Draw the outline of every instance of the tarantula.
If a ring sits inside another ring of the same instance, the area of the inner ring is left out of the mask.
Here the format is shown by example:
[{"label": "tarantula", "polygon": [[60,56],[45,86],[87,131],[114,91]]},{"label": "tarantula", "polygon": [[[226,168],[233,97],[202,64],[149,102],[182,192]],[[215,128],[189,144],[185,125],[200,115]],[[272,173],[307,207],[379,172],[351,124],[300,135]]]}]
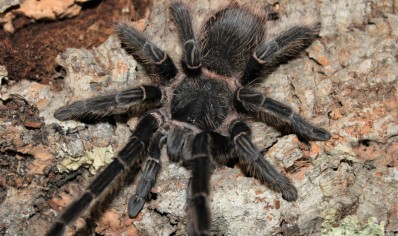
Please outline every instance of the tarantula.
[{"label": "tarantula", "polygon": [[171,17],[177,27],[183,50],[180,69],[176,67],[171,58],[127,22],[117,22],[115,30],[123,45],[143,66],[154,82],[112,94],[75,102],[57,110],[54,115],[59,120],[95,118],[141,109],[148,111],[138,123],[129,141],[113,160],[93,181],[79,198],[63,211],[59,218],[48,231],[46,235],[62,235],[67,225],[76,218],[122,173],[127,171],[136,164],[146,161],[144,169],[135,194],[128,201],[128,212],[131,217],[135,217],[141,210],[150,193],[160,169],[160,150],[166,144],[169,158],[173,161],[182,161],[192,172],[189,194],[188,207],[192,218],[190,234],[199,235],[210,235],[211,217],[208,198],[209,194],[209,181],[213,163],[225,164],[236,156],[254,177],[269,185],[273,189],[282,193],[282,197],[288,201],[295,201],[298,196],[297,191],[288,178],[281,174],[265,159],[257,146],[252,142],[251,131],[244,121],[244,117],[250,117],[275,127],[285,133],[294,133],[303,141],[330,139],[329,131],[311,125],[287,106],[256,91],[252,86],[263,77],[269,74],[280,65],[295,57],[313,42],[319,33],[320,23],[297,25],[285,29],[274,37],[267,36],[265,22],[275,19],[275,13],[271,11],[260,13],[234,3],[228,5],[209,17],[201,28],[199,34],[195,35],[192,25],[192,18],[187,6],[180,2],[173,2],[169,8]]}]

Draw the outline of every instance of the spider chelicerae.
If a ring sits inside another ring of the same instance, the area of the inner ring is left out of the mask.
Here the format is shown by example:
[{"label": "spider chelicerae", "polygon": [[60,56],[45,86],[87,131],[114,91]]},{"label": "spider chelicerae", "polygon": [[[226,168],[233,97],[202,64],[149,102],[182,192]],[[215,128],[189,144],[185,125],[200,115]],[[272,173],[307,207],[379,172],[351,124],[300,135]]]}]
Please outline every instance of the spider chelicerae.
[{"label": "spider chelicerae", "polygon": [[249,117],[266,123],[278,129],[283,133],[295,133],[302,141],[319,140],[324,141],[330,139],[330,134],[324,129],[311,125],[287,106],[256,91],[253,86],[280,65],[295,57],[312,43],[319,33],[320,23],[296,25],[284,29],[275,36],[267,36],[266,21],[277,19],[277,14],[268,7],[263,13],[233,3],[224,7],[207,19],[196,36],[192,26],[192,18],[187,6],[180,2],[172,2],[169,8],[171,17],[178,29],[183,51],[181,61],[181,65],[178,69],[169,56],[145,37],[127,22],[117,22],[115,30],[121,41],[123,47],[141,63],[149,76],[153,77],[153,83],[136,87],[112,94],[75,102],[59,109],[55,113],[55,117],[60,120],[96,118],[139,110],[148,111],[138,123],[129,141],[113,160],[93,181],[82,195],[62,212],[59,218],[50,228],[46,235],[62,235],[66,227],[75,219],[119,176],[135,165],[145,161],[145,166],[135,194],[128,201],[128,212],[131,217],[135,217],[141,210],[150,193],[160,169],[160,149],[166,144],[169,158],[173,161],[181,161],[192,172],[188,202],[189,214],[192,220],[189,233],[195,235],[209,235],[211,231],[211,217],[209,203],[209,184],[213,163],[225,164],[236,156],[252,175],[268,185],[274,190],[282,193],[282,197],[288,201],[295,201],[298,196],[297,191],[288,178],[281,174],[265,159],[257,146],[252,142],[250,129],[244,121],[244,117]]}]

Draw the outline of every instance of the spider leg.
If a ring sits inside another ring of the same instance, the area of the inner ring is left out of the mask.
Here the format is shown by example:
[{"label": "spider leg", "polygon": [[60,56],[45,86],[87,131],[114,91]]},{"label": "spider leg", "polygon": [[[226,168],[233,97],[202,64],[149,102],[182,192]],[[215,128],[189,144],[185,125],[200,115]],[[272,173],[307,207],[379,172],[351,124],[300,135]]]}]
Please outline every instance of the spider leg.
[{"label": "spider leg", "polygon": [[212,142],[211,149],[212,156],[213,160],[219,164],[224,165],[228,165],[229,163],[232,159],[232,152],[233,148],[231,144],[230,139],[228,136],[221,135],[220,133],[214,132],[210,132]]},{"label": "spider leg", "polygon": [[230,129],[230,135],[233,142],[238,155],[241,160],[248,165],[248,170],[258,179],[269,184],[271,188],[278,191],[282,193],[283,198],[288,201],[294,201],[298,198],[298,194],[296,189],[289,180],[289,179],[278,172],[263,156],[260,151],[252,141],[250,136],[251,132],[248,126],[244,123],[239,121],[233,124]]},{"label": "spider leg", "polygon": [[142,177],[141,178],[135,193],[129,200],[128,207],[128,213],[131,218],[136,217],[143,207],[145,202],[148,198],[151,189],[155,183],[157,174],[160,169],[160,161],[161,149],[164,144],[165,139],[165,135],[161,132],[157,131],[154,136],[149,145],[148,152],[148,158],[146,162]]},{"label": "spider leg", "polygon": [[190,161],[192,172],[191,192],[192,196],[191,201],[192,204],[189,204],[191,214],[192,214],[193,229],[196,235],[210,235],[211,214],[208,200],[209,190],[209,181],[211,173],[210,158],[210,152],[209,148],[210,144],[209,134],[205,132],[197,134],[194,138],[192,148],[192,158]]},{"label": "spider leg", "polygon": [[302,51],[310,45],[317,36],[320,30],[320,22],[309,26],[294,26],[288,29],[276,37],[259,46],[253,54],[246,65],[244,73],[240,80],[241,80],[242,85],[247,85],[257,80],[261,76],[267,75],[273,72],[280,64],[285,63],[289,60],[294,58]]},{"label": "spider leg", "polygon": [[108,115],[125,113],[130,109],[134,107],[147,106],[159,104],[162,98],[162,93],[160,88],[156,86],[142,86],[122,91],[114,94],[100,96],[81,101],[77,101],[69,105],[61,107],[54,113],[54,117],[59,120],[82,119],[86,118],[93,119],[108,116]]},{"label": "spider leg", "polygon": [[314,140],[325,141],[329,140],[331,136],[329,132],[322,128],[316,127],[310,124],[292,110],[293,109],[279,102],[265,96],[249,88],[240,88],[236,94],[236,100],[239,106],[241,106],[245,112],[257,116],[260,120],[285,132],[293,132],[300,138],[307,140]]},{"label": "spider leg", "polygon": [[190,13],[187,7],[183,3],[179,2],[173,2],[170,7],[170,13],[179,31],[180,36],[183,46],[183,52],[182,65],[185,73],[193,76],[200,73],[201,69],[201,59],[200,50],[197,42],[193,33],[192,20]]},{"label": "spider leg", "polygon": [[129,24],[121,22],[118,22],[115,27],[115,32],[119,37],[121,41],[123,46],[135,56],[143,65],[149,74],[153,74],[162,78],[166,81],[168,81],[176,76],[177,72],[177,69],[170,57],[164,52],[159,48],[143,36],[142,34]]},{"label": "spider leg", "polygon": [[73,222],[93,201],[95,199],[103,193],[106,188],[122,173],[138,162],[139,162],[146,147],[154,131],[157,130],[162,120],[158,118],[158,114],[154,113],[155,114],[148,114],[141,119],[136,128],[130,140],[127,144],[118,154],[114,159],[91,183],[86,190],[83,195],[66,208],[55,223],[51,227],[46,234],[48,236],[63,235],[65,230],[66,226]]}]

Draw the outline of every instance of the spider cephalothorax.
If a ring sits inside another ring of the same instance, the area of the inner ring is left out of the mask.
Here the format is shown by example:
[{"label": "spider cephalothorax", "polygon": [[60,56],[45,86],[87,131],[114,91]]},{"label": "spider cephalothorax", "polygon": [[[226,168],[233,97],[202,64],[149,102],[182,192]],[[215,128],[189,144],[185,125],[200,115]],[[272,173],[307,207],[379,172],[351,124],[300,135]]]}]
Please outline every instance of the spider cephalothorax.
[{"label": "spider cephalothorax", "polygon": [[203,25],[198,35],[194,35],[191,16],[186,6],[178,1],[170,4],[170,14],[178,29],[183,50],[180,72],[168,55],[152,43],[128,23],[120,22],[116,24],[116,32],[125,48],[140,62],[151,76],[155,77],[154,84],[144,85],[108,95],[75,102],[56,111],[55,117],[60,120],[91,118],[101,117],[139,109],[148,111],[138,124],[129,141],[110,164],[96,177],[83,194],[62,213],[58,221],[53,224],[47,235],[61,235],[67,226],[122,173],[127,171],[134,165],[146,160],[144,171],[136,192],[129,200],[128,212],[131,217],[135,217],[142,208],[154,183],[160,167],[160,150],[165,143],[169,157],[174,161],[182,161],[192,172],[192,180],[189,192],[189,211],[193,219],[190,233],[197,235],[209,235],[211,222],[208,198],[212,163],[224,164],[236,156],[253,176],[268,184],[271,188],[282,193],[283,198],[289,201],[295,201],[298,196],[296,188],[267,161],[251,139],[251,132],[242,117],[250,117],[267,123],[284,132],[296,133],[302,140],[328,140],[331,136],[326,130],[311,125],[298,115],[289,107],[256,91],[252,86],[258,80],[271,72],[281,64],[296,56],[312,43],[319,31],[319,24],[315,23],[294,26],[284,29],[275,36],[267,37],[265,25],[267,20],[273,20],[275,16],[274,12],[255,13],[250,9],[234,4],[230,4],[211,16]]}]

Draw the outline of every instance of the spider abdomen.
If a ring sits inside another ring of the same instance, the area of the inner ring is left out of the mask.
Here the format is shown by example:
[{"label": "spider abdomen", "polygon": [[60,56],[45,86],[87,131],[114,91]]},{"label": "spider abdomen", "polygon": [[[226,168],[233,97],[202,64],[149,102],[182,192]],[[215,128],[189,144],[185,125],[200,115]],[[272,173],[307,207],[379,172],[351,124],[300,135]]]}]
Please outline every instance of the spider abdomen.
[{"label": "spider abdomen", "polygon": [[243,71],[249,58],[257,47],[262,41],[265,33],[264,24],[264,18],[253,13],[252,10],[233,5],[232,5],[227,8],[217,13],[209,19],[203,27],[200,37],[200,43],[203,57],[202,59],[202,63],[204,67],[221,75],[232,76],[239,74]]},{"label": "spider abdomen", "polygon": [[226,116],[230,113],[233,106],[233,93],[227,86],[226,82],[209,78],[202,76],[203,77],[189,78],[184,78],[174,91],[171,103],[171,117],[172,119],[192,124],[203,130],[215,130],[224,120]]}]

